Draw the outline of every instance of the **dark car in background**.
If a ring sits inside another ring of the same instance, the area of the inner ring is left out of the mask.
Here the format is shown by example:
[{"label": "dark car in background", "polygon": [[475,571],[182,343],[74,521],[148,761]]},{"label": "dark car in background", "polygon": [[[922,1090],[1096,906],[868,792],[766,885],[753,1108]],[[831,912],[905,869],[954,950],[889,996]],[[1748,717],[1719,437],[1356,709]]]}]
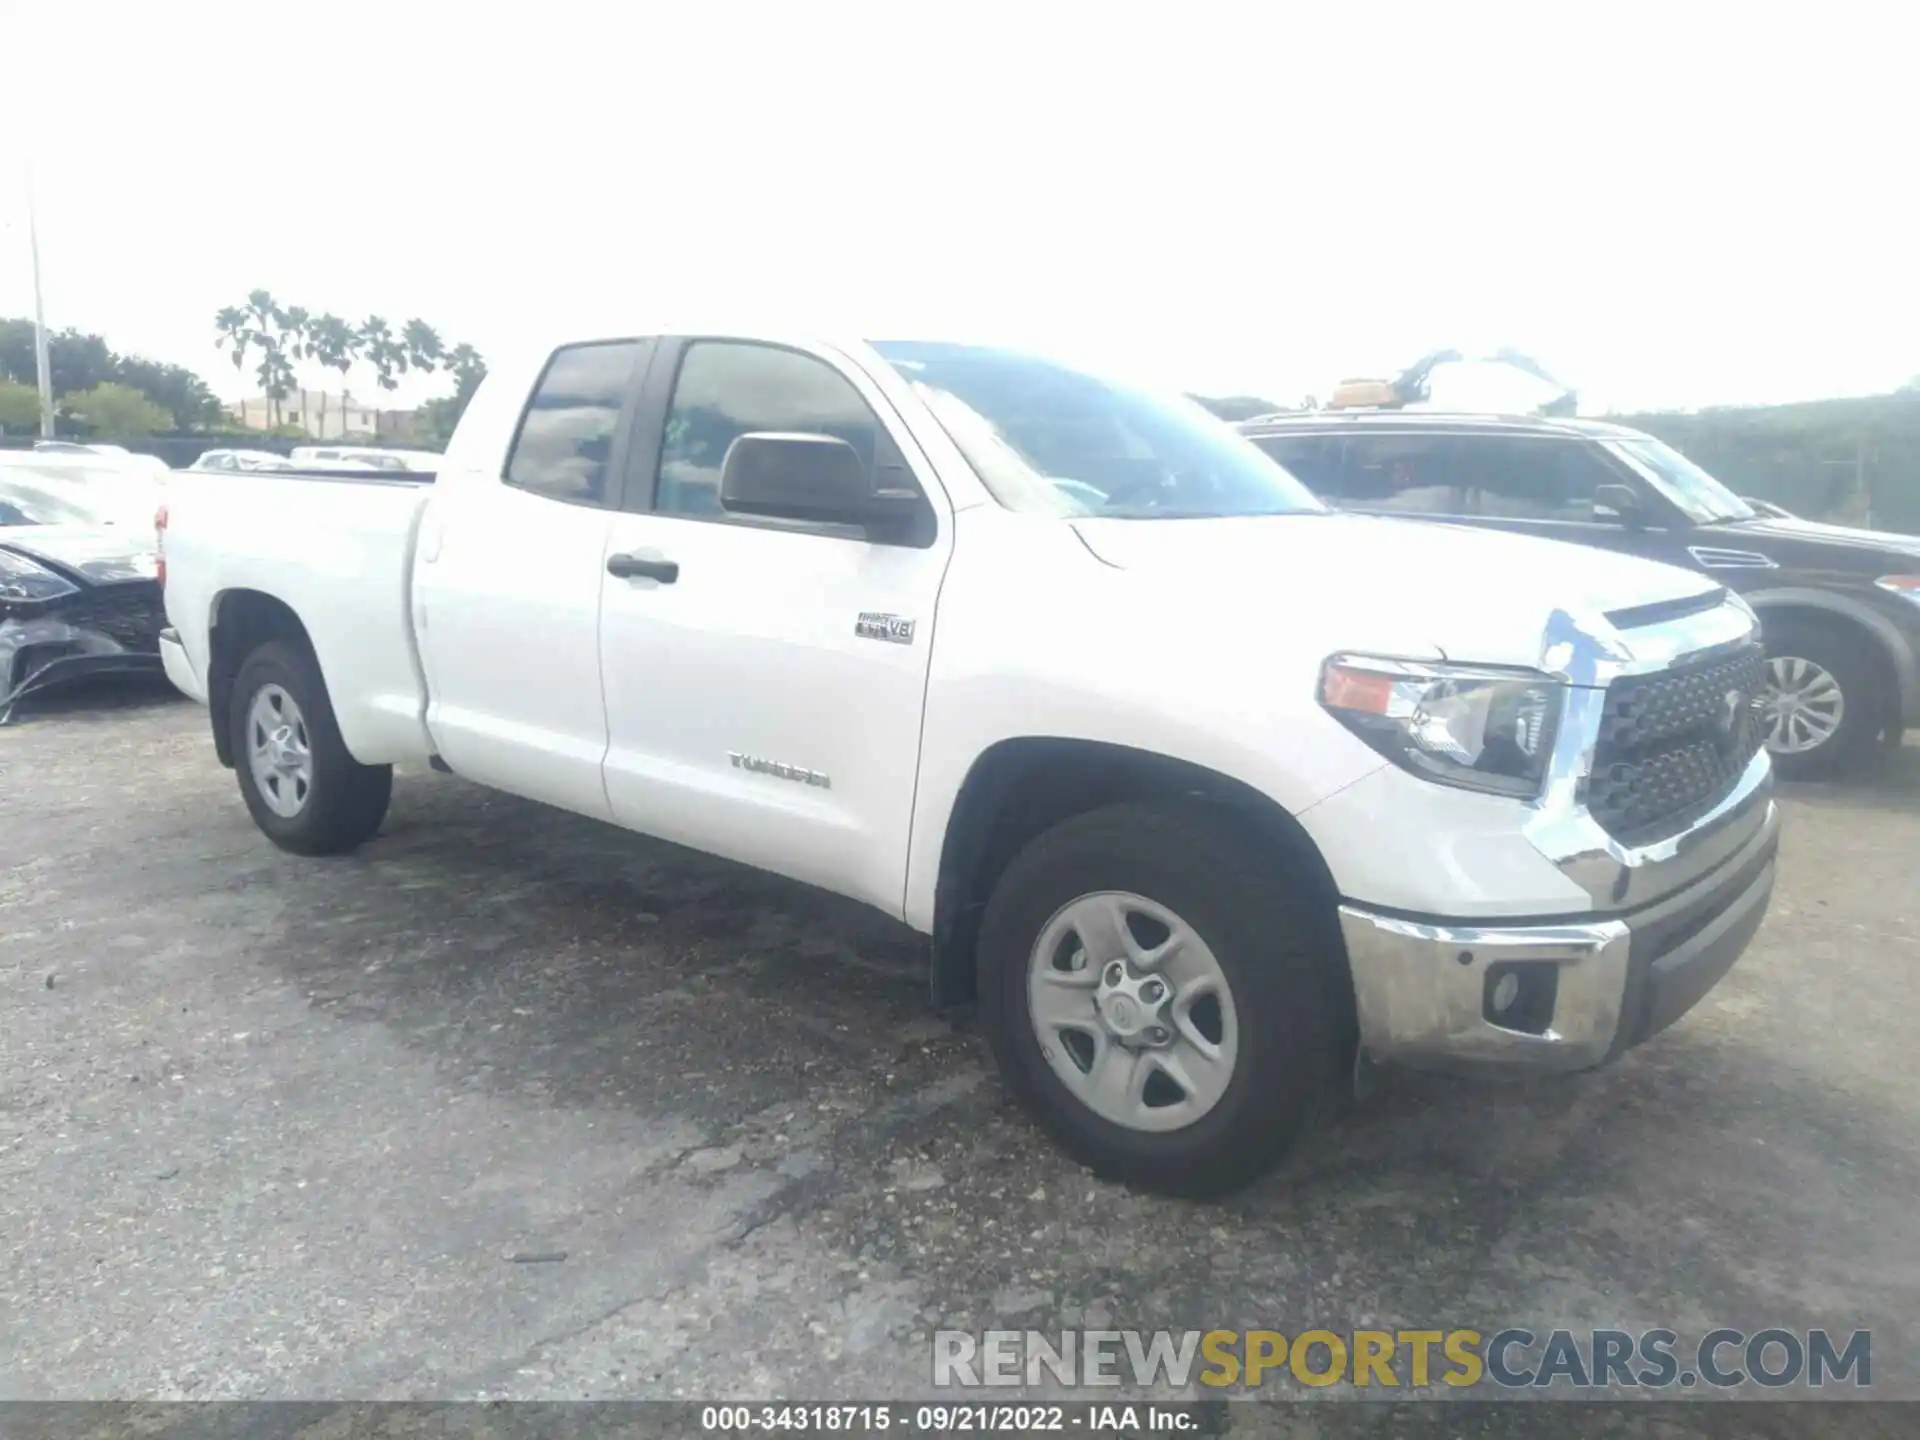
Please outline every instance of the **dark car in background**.
[{"label": "dark car in background", "polygon": [[[117,475],[9,464],[0,467],[0,724],[16,717],[21,700],[69,682],[106,676],[158,679],[164,676],[157,641],[165,620],[156,568],[150,483]],[[146,527],[137,518],[144,508]]]},{"label": "dark car in background", "polygon": [[1244,422],[1236,428],[1327,501],[1340,508],[1515,531],[1621,551],[1705,572],[1745,598],[1762,618],[1768,660],[1761,716],[1764,738],[1783,777],[1820,778],[1881,740],[1897,742],[1907,728],[1920,725],[1920,539],[1762,514],[1680,453],[1643,432],[1608,423],[1567,418],[1473,416],[1402,410],[1354,410],[1275,415]]}]

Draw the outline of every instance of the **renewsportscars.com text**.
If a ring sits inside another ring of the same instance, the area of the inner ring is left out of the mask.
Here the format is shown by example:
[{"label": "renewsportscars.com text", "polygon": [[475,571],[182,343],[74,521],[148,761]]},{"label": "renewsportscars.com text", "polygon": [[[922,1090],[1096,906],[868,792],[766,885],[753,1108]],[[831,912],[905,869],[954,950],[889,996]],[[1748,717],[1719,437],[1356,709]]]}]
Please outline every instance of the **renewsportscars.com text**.
[{"label": "renewsportscars.com text", "polygon": [[1302,1331],[1291,1336],[1275,1330],[1153,1331],[935,1331],[931,1380],[936,1387],[1039,1387],[1230,1388],[1351,1386],[1401,1389],[1485,1387],[1558,1391],[1667,1390],[1871,1386],[1871,1332],[1771,1328],[1750,1332],[1721,1327],[1689,1340],[1671,1329],[1531,1330],[1517,1327],[1488,1332],[1473,1329]]}]

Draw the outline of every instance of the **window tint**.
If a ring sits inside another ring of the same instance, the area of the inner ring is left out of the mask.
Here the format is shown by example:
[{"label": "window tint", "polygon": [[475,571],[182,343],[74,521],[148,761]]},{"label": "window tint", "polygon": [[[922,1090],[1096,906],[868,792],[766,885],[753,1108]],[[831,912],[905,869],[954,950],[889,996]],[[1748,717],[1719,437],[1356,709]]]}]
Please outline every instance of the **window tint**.
[{"label": "window tint", "polygon": [[1514,519],[1592,521],[1594,489],[1611,478],[1584,442],[1510,435],[1457,435],[1390,435],[1355,437],[1348,442],[1348,463],[1340,480],[1340,502],[1351,507],[1415,514],[1439,514]]},{"label": "window tint", "polygon": [[535,388],[512,448],[505,478],[508,483],[558,500],[597,505],[605,500],[609,455],[642,341],[569,346],[556,351]]},{"label": "window tint", "polygon": [[1254,445],[1279,463],[1317,495],[1328,496],[1337,493],[1342,442],[1336,437],[1301,435],[1297,436],[1252,436]]},{"label": "window tint", "polygon": [[1338,500],[1347,507],[1417,514],[1457,514],[1462,512],[1462,456],[1457,437],[1385,435],[1354,437],[1347,443],[1347,464],[1338,481]]},{"label": "window tint", "polygon": [[782,432],[827,435],[849,442],[871,474],[878,459],[885,486],[907,486],[904,463],[863,398],[847,379],[821,360],[798,352],[755,343],[702,341],[688,347],[679,372],[667,418],[660,463],[656,508],[660,513],[720,518],[719,483],[723,459],[734,438],[750,432]]}]

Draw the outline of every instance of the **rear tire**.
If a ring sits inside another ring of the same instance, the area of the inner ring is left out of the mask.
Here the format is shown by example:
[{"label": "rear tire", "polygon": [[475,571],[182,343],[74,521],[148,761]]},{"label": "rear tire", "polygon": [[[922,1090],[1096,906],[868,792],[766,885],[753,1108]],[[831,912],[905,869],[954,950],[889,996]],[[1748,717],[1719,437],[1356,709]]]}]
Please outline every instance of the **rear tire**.
[{"label": "rear tire", "polygon": [[[1328,922],[1255,837],[1208,810],[1124,803],[1072,817],[1029,842],[1000,877],[983,915],[979,952],[981,1020],[1009,1088],[1067,1152],[1099,1173],[1151,1191],[1197,1198],[1231,1192],[1268,1170],[1321,1113],[1338,1072],[1346,974]],[[1111,1024],[1115,975],[1135,987],[1118,1020],[1152,1027],[1129,1035]],[[1128,1068],[1123,1090],[1103,1090],[1095,1074],[1112,1056]],[[1084,995],[1087,1034],[1059,1026],[1055,1005],[1079,1006]],[[1136,968],[1134,957],[1179,934],[1167,957]],[[1154,1000],[1159,975],[1168,1008],[1142,1020],[1138,1000]],[[1210,988],[1227,992],[1206,1014],[1189,996]],[[1191,1088],[1154,1075],[1171,1055]],[[1098,917],[1115,904],[1127,930],[1131,941]],[[1095,1106],[1124,1116],[1119,1124]]]},{"label": "rear tire", "polygon": [[1826,779],[1870,750],[1888,723],[1889,702],[1880,668],[1866,638],[1826,624],[1784,616],[1764,622],[1768,690],[1762,719],[1763,735],[1777,774],[1792,781]]},{"label": "rear tire", "polygon": [[243,798],[259,829],[281,848],[295,854],[315,856],[349,852],[378,833],[391,796],[392,767],[360,765],[345,748],[317,662],[304,647],[277,640],[260,645],[242,663],[233,688],[229,720],[233,756]]}]

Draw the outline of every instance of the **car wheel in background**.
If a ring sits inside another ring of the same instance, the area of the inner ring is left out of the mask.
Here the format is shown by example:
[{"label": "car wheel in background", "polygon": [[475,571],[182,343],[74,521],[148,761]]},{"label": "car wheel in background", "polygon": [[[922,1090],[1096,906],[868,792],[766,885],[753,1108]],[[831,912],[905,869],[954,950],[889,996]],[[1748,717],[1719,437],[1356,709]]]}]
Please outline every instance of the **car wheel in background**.
[{"label": "car wheel in background", "polygon": [[236,768],[243,797],[258,827],[281,848],[303,855],[335,854],[351,850],[378,832],[391,798],[391,766],[365,766],[354,760],[343,744],[317,663],[304,647],[273,640],[254,650],[242,664],[234,686],[229,719]]},{"label": "car wheel in background", "polygon": [[1778,774],[1787,779],[1815,779],[1829,777],[1841,766],[1871,747],[1887,723],[1887,701],[1880,672],[1866,640],[1827,624],[1789,617],[1765,622],[1766,688],[1761,698],[1761,734]]}]

